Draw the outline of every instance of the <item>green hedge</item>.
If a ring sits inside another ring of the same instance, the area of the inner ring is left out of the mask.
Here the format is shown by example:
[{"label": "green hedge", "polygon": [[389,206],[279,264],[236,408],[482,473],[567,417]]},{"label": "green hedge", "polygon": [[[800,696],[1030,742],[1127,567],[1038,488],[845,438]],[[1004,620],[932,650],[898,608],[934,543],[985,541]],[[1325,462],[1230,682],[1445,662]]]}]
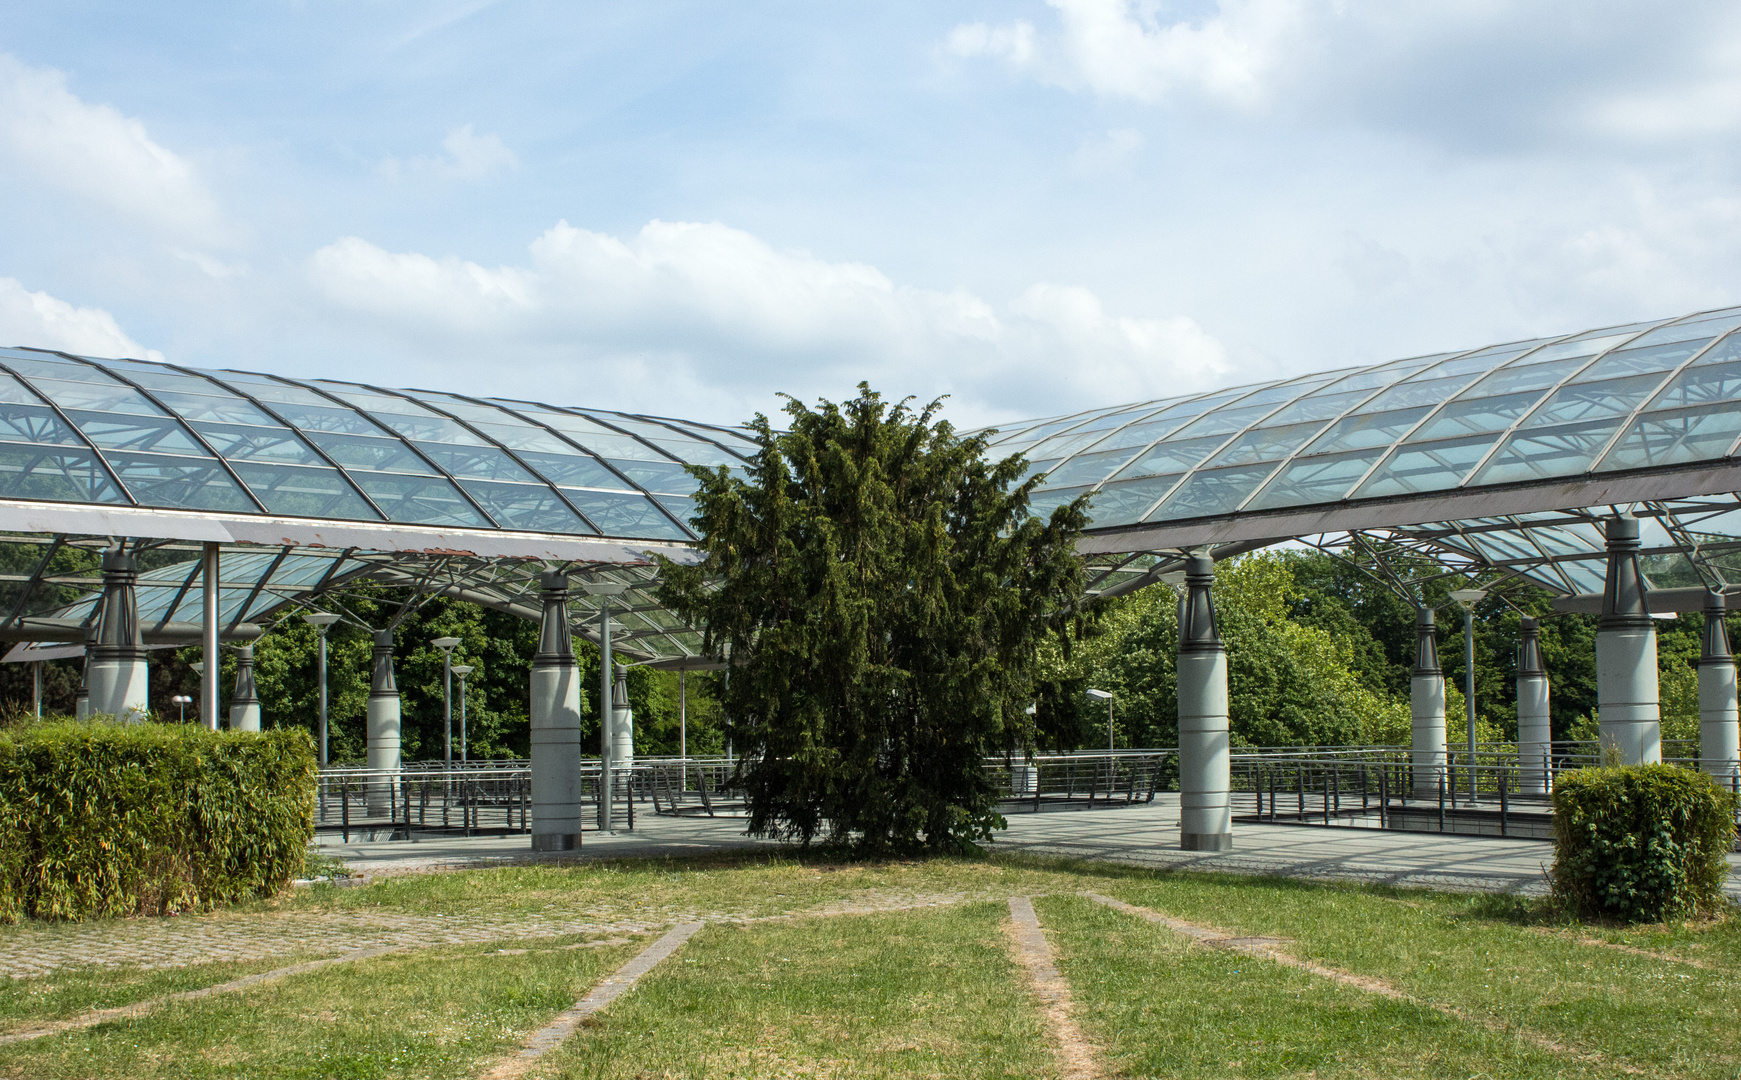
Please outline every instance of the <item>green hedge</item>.
[{"label": "green hedge", "polygon": [[0,919],[13,922],[23,917],[74,919],[96,916],[173,913],[273,894],[301,869],[312,834],[316,767],[311,738],[301,729],[248,733],[214,732],[197,726],[146,724],[120,725],[98,721],[30,724],[0,732]]},{"label": "green hedge", "polygon": [[1722,901],[1728,870],[1726,856],[1734,844],[1735,799],[1704,774],[1676,766],[1656,764],[1578,770],[1558,777],[1553,797],[1556,849],[1552,886],[1557,900],[1578,914],[1612,917],[1632,922],[1661,921],[1714,910]]}]

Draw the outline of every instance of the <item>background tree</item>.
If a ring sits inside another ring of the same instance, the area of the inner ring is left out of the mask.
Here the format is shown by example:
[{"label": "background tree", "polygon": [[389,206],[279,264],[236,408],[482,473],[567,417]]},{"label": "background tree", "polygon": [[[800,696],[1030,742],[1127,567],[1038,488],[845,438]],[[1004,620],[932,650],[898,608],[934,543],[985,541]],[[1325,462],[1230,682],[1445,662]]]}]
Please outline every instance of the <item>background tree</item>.
[{"label": "background tree", "polygon": [[811,409],[789,397],[790,431],[776,432],[761,414],[749,425],[759,446],[745,476],[698,468],[697,523],[704,560],[693,567],[664,563],[660,600],[731,649],[732,676],[727,701],[754,833],[810,841],[819,834],[870,850],[962,849],[1002,826],[982,757],[1030,738],[1027,716],[1040,641],[1071,620],[1081,589],[1081,566],[1072,545],[1086,519],[1079,502],[1059,508],[1043,523],[1028,510],[1034,479],[1017,483],[1026,466],[1019,456],[988,464],[985,436],[959,437],[947,422],[934,421],[937,402],[919,412],[888,403],[862,383],[856,399]]}]

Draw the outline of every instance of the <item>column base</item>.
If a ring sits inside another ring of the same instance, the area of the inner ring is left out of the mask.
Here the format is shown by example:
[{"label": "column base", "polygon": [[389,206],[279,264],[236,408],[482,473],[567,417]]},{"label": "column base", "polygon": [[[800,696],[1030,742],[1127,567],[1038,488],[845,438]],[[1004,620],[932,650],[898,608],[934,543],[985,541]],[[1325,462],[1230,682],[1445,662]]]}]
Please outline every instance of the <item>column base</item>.
[{"label": "column base", "polygon": [[1227,851],[1233,849],[1233,838],[1231,833],[1197,833],[1181,832],[1181,850],[1192,851]]},{"label": "column base", "polygon": [[577,833],[573,834],[554,833],[548,834],[536,834],[531,835],[531,849],[536,852],[549,852],[578,850],[581,846],[581,835]]}]

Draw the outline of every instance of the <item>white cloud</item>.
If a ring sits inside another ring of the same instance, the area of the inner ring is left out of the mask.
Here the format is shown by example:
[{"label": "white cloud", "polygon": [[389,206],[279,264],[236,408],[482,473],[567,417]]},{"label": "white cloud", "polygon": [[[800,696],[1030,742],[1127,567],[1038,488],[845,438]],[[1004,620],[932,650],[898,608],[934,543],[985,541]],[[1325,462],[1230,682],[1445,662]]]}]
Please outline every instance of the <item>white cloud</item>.
[{"label": "white cloud", "polygon": [[107,105],[89,105],[67,90],[65,75],[57,70],[32,68],[0,53],[0,155],[11,159],[14,168],[36,174],[57,188],[112,209],[159,232],[192,243],[209,245],[229,243],[234,235],[191,163],[153,140],[142,123]]},{"label": "white cloud", "polygon": [[1077,172],[1089,175],[1109,172],[1123,164],[1142,148],[1145,139],[1141,133],[1132,128],[1121,128],[1087,136],[1080,144],[1073,158],[1073,166]]},{"label": "white cloud", "polygon": [[404,161],[390,157],[381,164],[381,172],[390,178],[397,178],[403,175],[423,175],[475,181],[518,169],[518,157],[494,133],[476,134],[471,123],[450,130],[442,143],[446,156],[420,156]]},{"label": "white cloud", "polygon": [[694,402],[707,416],[721,416],[721,394],[764,407],[770,391],[839,396],[862,378],[892,393],[957,394],[955,418],[983,419],[1179,393],[1225,376],[1227,365],[1220,345],[1188,318],[1138,318],[1111,314],[1084,288],[1039,283],[1001,308],[961,290],[947,292],[899,285],[868,264],[827,262],[804,252],[779,251],[748,233],[721,225],[654,221],[626,240],[560,223],[531,243],[529,265],[489,268],[461,258],[389,252],[359,238],[345,238],[316,252],[309,261],[310,279],[328,303],[427,350],[475,366],[480,355],[532,359],[523,367],[497,363],[489,371],[497,392],[576,396],[571,400],[640,400],[646,408],[651,393]]},{"label": "white cloud", "polygon": [[1007,26],[993,27],[983,22],[959,25],[948,36],[945,43],[947,50],[957,56],[969,58],[987,56],[1002,58],[1018,66],[1026,65],[1033,59],[1035,36],[1034,26],[1023,19]]},{"label": "white cloud", "polygon": [[102,309],[78,307],[43,292],[29,292],[14,278],[0,278],[0,342],[10,345],[52,349],[97,356],[142,358],[161,361],[164,355],[156,350],[146,349],[124,333],[112,315]]}]

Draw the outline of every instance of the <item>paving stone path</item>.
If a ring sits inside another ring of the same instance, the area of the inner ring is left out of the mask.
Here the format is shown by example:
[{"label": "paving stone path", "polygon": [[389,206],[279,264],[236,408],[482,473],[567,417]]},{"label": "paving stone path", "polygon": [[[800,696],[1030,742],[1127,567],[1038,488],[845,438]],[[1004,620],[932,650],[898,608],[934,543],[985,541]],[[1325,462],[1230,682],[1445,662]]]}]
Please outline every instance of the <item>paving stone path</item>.
[{"label": "paving stone path", "polygon": [[686,922],[743,922],[767,919],[863,913],[953,904],[986,897],[960,892],[931,894],[875,888],[822,904],[773,911],[745,909],[696,910],[655,904],[601,905],[557,912],[483,916],[373,911],[241,915],[227,914],[108,921],[54,926],[30,925],[0,929],[0,977],[37,977],[67,968],[129,966],[164,968],[216,962],[337,955],[365,948],[400,949],[580,935],[640,934]]}]

